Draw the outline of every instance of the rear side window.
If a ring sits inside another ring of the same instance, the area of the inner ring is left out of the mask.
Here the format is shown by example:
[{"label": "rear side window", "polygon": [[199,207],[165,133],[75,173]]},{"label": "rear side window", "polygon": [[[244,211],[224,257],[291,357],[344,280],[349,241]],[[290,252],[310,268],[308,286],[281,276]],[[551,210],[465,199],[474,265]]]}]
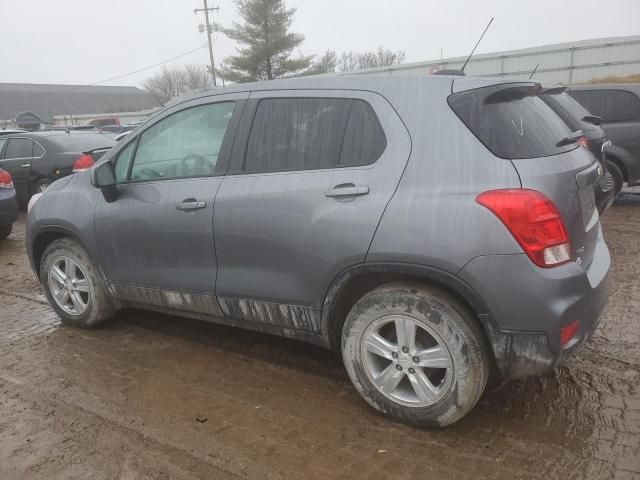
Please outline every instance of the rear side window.
[{"label": "rear side window", "polygon": [[456,114],[484,145],[496,156],[508,159],[534,158],[554,155],[577,148],[576,144],[571,144],[560,147],[556,146],[557,142],[570,134],[571,130],[561,118],[541,99],[536,94],[536,90],[529,86],[506,87],[492,86],[455,94],[449,97],[449,104]]},{"label": "rear side window", "polygon": [[34,142],[33,145],[33,156],[35,157],[39,157],[43,156],[45,152],[42,146],[41,146],[37,143]]},{"label": "rear side window", "polygon": [[607,122],[621,122],[640,121],[640,100],[634,93],[622,90],[573,90],[569,93],[577,100],[590,112],[594,115],[600,116]]},{"label": "rear side window", "polygon": [[326,98],[278,98],[261,100],[256,111],[244,161],[243,172],[266,172],[320,169],[370,164],[377,160],[386,147],[386,140],[382,129],[370,105],[361,100]]},{"label": "rear side window", "polygon": [[5,153],[4,157],[7,159],[16,158],[27,158],[32,157],[33,147],[33,143],[30,139],[16,138],[9,139],[9,141]]}]

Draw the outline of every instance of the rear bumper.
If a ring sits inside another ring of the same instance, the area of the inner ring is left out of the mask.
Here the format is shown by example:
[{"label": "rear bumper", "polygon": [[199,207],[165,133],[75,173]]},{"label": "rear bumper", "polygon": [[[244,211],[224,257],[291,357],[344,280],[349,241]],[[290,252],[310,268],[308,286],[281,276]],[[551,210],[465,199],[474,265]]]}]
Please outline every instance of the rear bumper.
[{"label": "rear bumper", "polygon": [[[513,378],[539,374],[549,370],[563,363],[590,338],[597,327],[605,309],[608,299],[608,275],[610,264],[609,252],[600,229],[592,262],[587,269],[573,262],[553,269],[538,268],[524,255],[495,255],[478,257],[470,262],[459,275],[483,297],[491,313],[483,318],[494,353],[498,369],[504,378]],[[564,348],[560,344],[560,328],[576,320],[580,320],[580,327],[573,339]]]},{"label": "rear bumper", "polygon": [[0,225],[6,225],[13,224],[17,220],[19,213],[18,205],[15,190],[9,189],[0,189]]}]

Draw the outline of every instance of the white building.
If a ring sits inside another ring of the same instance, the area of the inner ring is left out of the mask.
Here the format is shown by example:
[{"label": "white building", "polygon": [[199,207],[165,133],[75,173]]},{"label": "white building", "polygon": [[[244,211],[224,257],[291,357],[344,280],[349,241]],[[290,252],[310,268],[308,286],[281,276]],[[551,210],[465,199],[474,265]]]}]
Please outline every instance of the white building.
[{"label": "white building", "polygon": [[[527,79],[539,63],[534,79],[546,84],[566,84],[585,83],[595,78],[640,74],[640,35],[637,36],[619,37],[586,40],[517,50],[474,55],[465,69],[466,74],[472,76],[504,76]],[[467,57],[457,57],[439,60],[411,63],[356,72],[346,72],[342,74],[379,74],[428,75],[439,69],[460,69]]]}]

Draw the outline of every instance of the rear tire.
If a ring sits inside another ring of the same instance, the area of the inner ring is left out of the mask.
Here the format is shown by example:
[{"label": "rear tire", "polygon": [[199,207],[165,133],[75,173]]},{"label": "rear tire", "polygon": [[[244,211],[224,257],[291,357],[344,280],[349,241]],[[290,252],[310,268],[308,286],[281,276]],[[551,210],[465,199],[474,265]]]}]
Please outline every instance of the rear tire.
[{"label": "rear tire", "polygon": [[2,240],[6,238],[11,234],[12,230],[12,225],[10,224],[8,225],[0,225],[0,240]]},{"label": "rear tire", "polygon": [[[418,426],[443,427],[452,424],[467,414],[481,397],[490,374],[490,356],[482,333],[473,314],[461,304],[445,292],[418,284],[391,284],[376,289],[366,294],[354,305],[343,326],[342,347],[343,361],[352,382],[360,394],[373,408],[395,420]],[[410,341],[412,331],[415,341]]]},{"label": "rear tire", "polygon": [[607,169],[611,175],[614,181],[614,198],[618,196],[623,188],[624,182],[624,177],[622,172],[620,168],[614,163],[610,161],[607,161]]},{"label": "rear tire", "polygon": [[115,309],[109,297],[103,280],[84,249],[75,240],[68,238],[64,238],[53,241],[44,251],[40,268],[40,280],[50,304],[56,311],[63,323],[76,327],[87,328],[95,327],[103,323],[113,315]]},{"label": "rear tire", "polygon": [[35,184],[33,189],[32,191],[32,195],[38,193],[44,193],[48,187],[51,183],[52,182],[48,179],[41,179]]}]

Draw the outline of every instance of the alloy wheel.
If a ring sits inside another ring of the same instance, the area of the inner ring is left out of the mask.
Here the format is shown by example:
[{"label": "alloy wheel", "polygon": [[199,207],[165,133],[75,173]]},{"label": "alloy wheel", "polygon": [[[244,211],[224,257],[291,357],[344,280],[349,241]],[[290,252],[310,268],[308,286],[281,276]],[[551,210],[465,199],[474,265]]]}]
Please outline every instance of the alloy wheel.
[{"label": "alloy wheel", "polygon": [[450,388],[454,377],[454,364],[448,347],[440,335],[423,323],[405,315],[392,315],[378,318],[365,330],[361,343],[361,356],[366,374],[375,387],[390,400],[411,407],[424,407],[435,404],[446,395]]},{"label": "alloy wheel", "polygon": [[74,315],[82,315],[88,308],[91,296],[91,289],[87,277],[79,264],[69,257],[64,256],[55,259],[51,264],[49,271],[48,284],[53,298],[57,305],[67,313]]}]

